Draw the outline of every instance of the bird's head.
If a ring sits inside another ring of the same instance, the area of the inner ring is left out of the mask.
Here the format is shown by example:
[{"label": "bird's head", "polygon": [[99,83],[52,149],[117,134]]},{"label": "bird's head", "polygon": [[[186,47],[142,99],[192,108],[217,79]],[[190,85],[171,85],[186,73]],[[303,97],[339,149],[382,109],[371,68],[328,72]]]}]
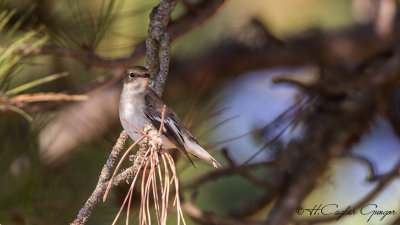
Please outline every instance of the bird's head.
[{"label": "bird's head", "polygon": [[144,90],[148,88],[149,79],[150,75],[148,70],[144,67],[140,66],[133,66],[128,68],[123,76],[123,80],[124,86],[130,86],[128,87],[138,90],[136,91]]}]

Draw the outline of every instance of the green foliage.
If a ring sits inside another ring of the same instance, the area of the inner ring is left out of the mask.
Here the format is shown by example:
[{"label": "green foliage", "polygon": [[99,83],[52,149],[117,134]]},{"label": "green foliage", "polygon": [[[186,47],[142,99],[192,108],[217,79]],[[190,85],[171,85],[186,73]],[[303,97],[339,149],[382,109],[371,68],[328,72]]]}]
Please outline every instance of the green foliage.
[{"label": "green foliage", "polygon": [[0,44],[2,47],[0,50],[0,90],[4,92],[11,77],[17,74],[23,64],[22,61],[27,58],[33,50],[47,41],[47,36],[39,36],[42,30],[40,27],[37,31],[32,30],[23,33],[19,33],[18,30],[26,17],[21,18],[8,29],[5,28],[6,25],[14,14],[15,14],[15,10],[8,12],[9,11],[4,11],[0,13],[0,33],[2,34],[0,37]]},{"label": "green foliage", "polygon": [[[147,30],[148,15],[151,9],[159,0],[144,1],[136,0],[129,1],[117,0],[87,1],[78,0],[56,1],[49,0],[37,1],[39,5],[29,7],[30,1],[12,1],[13,4],[28,8],[26,12],[20,8],[7,10],[7,1],[0,0],[0,100],[3,95],[9,97],[27,91],[39,91],[53,89],[69,90],[84,86],[86,81],[107,73],[104,69],[86,67],[78,61],[60,57],[34,55],[35,49],[46,43],[78,50],[82,53],[101,55],[99,49],[108,47],[104,52],[105,58],[122,57],[130,53],[135,43],[144,38]],[[32,117],[18,107],[5,104],[0,101],[0,110],[6,108],[23,116],[26,120],[18,116],[9,116],[0,118],[0,184],[0,224],[67,224],[72,221],[94,188],[102,166],[121,129],[120,124],[107,130],[108,140],[104,140],[104,135],[97,141],[80,145],[68,160],[57,165],[47,166],[40,157],[37,135],[41,130],[32,129],[32,125],[25,120],[32,121]],[[240,1],[232,2],[234,7],[224,8],[216,18],[174,44],[174,56],[179,55],[186,57],[191,54],[196,55],[218,41],[222,35],[229,36],[232,25],[246,20],[249,10],[247,6],[263,10],[259,3],[243,5]],[[215,212],[226,214],[230,211],[241,207],[243,202],[248,202],[261,195],[260,190],[236,175],[206,185],[200,188],[196,203],[202,208],[210,209]],[[110,224],[117,212],[122,197],[127,193],[114,188],[107,202],[97,205],[87,224]],[[184,160],[180,159],[179,164],[183,166],[179,172],[182,184],[211,169],[208,165],[198,163],[195,170]],[[35,10],[41,5],[47,10],[43,20],[38,20]],[[180,4],[173,18],[182,15],[187,9]],[[54,74],[43,78],[33,78],[26,75]],[[65,83],[55,79],[64,78],[67,73],[72,74]],[[190,104],[180,100],[174,109]],[[176,219],[172,214],[167,224],[176,224]],[[189,196],[191,190],[183,190],[185,196]],[[34,26],[29,22],[35,19],[39,23]],[[207,139],[212,137],[200,138],[203,143],[207,143]],[[278,1],[268,1],[277,4],[285,4]],[[125,223],[123,218],[118,224]],[[69,71],[64,73],[56,73],[60,71]],[[197,131],[204,132],[200,127]],[[41,66],[31,66],[35,63]]]},{"label": "green foliage", "polygon": [[50,82],[54,80],[62,78],[67,76],[69,74],[66,72],[62,72],[64,73],[61,73],[50,75],[46,77],[35,80],[24,84],[9,90],[4,93],[8,96],[14,95],[19,93],[37,86],[42,84]]},{"label": "green foliage", "polygon": [[[94,142],[89,145],[84,145],[79,149],[79,153],[71,158],[72,163],[65,165],[46,165],[42,161],[36,136],[40,128],[32,128],[31,124],[15,116],[14,117],[0,118],[0,124],[13,129],[0,129],[0,142],[1,146],[0,157],[2,159],[0,165],[0,184],[0,220],[2,224],[69,224],[76,215],[77,212],[91,192],[97,181],[99,171],[102,167],[103,161],[108,156],[108,151],[102,151],[102,144],[99,142]],[[115,214],[118,210],[113,199],[102,205],[101,209],[108,209],[108,214],[101,216],[105,220],[95,224],[109,224]]]},{"label": "green foliage", "polygon": [[[90,4],[84,9],[84,2],[77,0],[68,0],[64,3],[71,13],[71,16],[66,17],[66,20],[53,24],[47,24],[47,28],[50,35],[51,35],[52,41],[60,45],[86,50],[92,51],[96,49],[115,20],[116,16],[120,10],[122,1],[118,0],[101,1],[100,8]],[[64,25],[60,24],[64,22]]]},{"label": "green foliage", "polygon": [[[0,49],[0,94],[10,95],[18,93],[18,90],[24,90],[33,85],[31,84],[15,88],[11,92],[7,91],[8,85],[10,81],[23,67],[25,60],[33,50],[47,41],[47,36],[38,37],[42,30],[34,31],[28,31],[23,33],[19,33],[18,30],[26,19],[31,10],[8,28],[6,26],[15,13],[15,10],[9,11],[5,10],[0,13],[0,33],[2,34],[0,37],[0,45],[2,46]],[[17,107],[15,106],[0,103],[0,109],[5,108],[13,111],[21,115],[29,121],[33,119],[26,113]]]}]

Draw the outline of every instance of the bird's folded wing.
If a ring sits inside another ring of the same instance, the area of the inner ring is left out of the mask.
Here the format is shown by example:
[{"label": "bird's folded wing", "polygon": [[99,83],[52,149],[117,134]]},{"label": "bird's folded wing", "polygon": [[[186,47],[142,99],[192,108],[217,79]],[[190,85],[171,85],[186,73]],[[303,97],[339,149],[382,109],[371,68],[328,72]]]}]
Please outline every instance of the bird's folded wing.
[{"label": "bird's folded wing", "polygon": [[[166,111],[164,121],[163,131],[162,132],[164,136],[168,138],[168,140],[172,142],[178,150],[182,152],[189,160],[193,165],[193,162],[189,156],[184,146],[185,142],[182,135],[184,135],[182,131],[179,127],[178,123],[180,123],[179,119],[175,119],[176,115],[166,106]],[[158,101],[155,105],[154,102],[150,102],[148,97],[145,105],[144,114],[149,121],[151,121],[152,125],[157,129],[159,129],[161,125],[162,119],[162,107],[160,111],[160,107],[156,108]],[[155,99],[156,102],[159,99]],[[162,106],[163,108],[163,103]]]}]

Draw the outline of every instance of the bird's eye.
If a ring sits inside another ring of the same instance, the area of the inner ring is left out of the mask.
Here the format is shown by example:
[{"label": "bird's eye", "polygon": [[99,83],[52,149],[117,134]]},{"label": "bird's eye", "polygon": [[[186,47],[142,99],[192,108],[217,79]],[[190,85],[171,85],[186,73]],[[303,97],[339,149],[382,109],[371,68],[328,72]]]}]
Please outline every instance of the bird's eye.
[{"label": "bird's eye", "polygon": [[133,78],[134,76],[135,78],[135,74],[134,73],[130,73],[129,76]]}]

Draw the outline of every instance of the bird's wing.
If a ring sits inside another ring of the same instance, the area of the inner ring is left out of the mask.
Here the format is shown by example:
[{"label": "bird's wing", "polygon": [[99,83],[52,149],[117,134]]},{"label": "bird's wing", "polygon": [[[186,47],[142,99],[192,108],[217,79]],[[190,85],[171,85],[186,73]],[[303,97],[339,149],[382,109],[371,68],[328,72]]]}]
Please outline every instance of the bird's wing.
[{"label": "bird's wing", "polygon": [[[187,152],[184,146],[185,142],[183,137],[185,130],[183,130],[179,124],[181,123],[177,115],[167,106],[166,107],[163,130],[163,135],[167,137],[176,147],[180,151],[184,154],[187,159],[194,165],[193,161],[192,161]],[[162,101],[154,91],[150,89],[148,93],[145,96],[145,104],[144,115],[150,120],[152,124],[156,129],[160,128],[162,120],[162,113],[164,105]]]}]

